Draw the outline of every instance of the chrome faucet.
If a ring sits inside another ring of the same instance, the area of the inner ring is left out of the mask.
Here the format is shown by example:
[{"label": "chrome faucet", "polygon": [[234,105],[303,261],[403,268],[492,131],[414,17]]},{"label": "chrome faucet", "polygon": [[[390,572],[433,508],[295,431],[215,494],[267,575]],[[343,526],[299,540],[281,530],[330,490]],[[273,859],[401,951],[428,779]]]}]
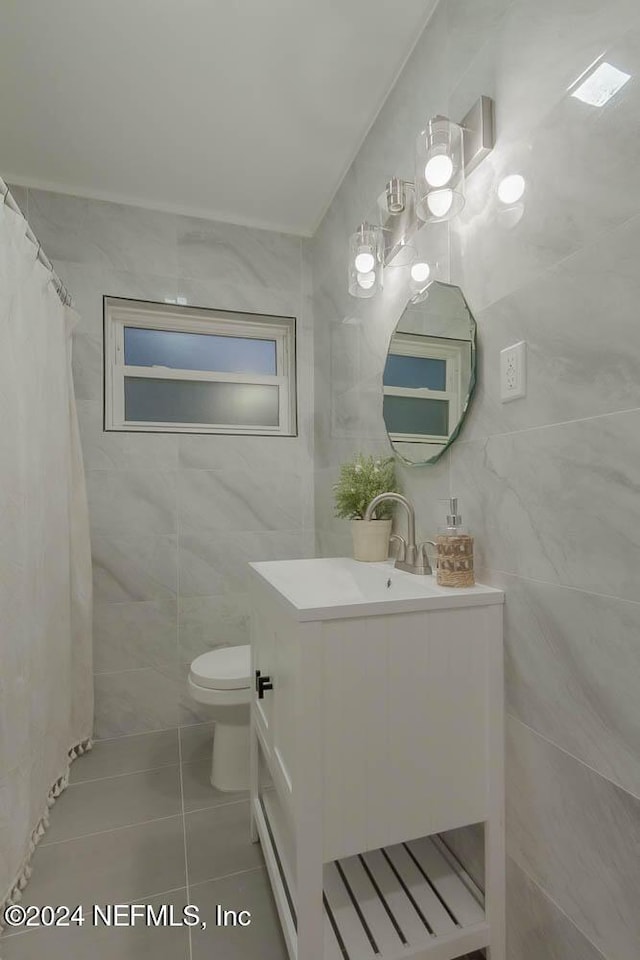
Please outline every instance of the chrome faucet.
[{"label": "chrome faucet", "polygon": [[365,512],[364,519],[371,520],[376,509],[381,503],[389,500],[402,504],[407,514],[407,540],[396,534],[392,535],[392,539],[400,542],[401,552],[395,563],[395,567],[406,572],[421,575],[431,575],[433,571],[430,565],[426,548],[428,544],[435,545],[431,540],[416,545],[415,522],[415,510],[410,501],[402,495],[394,492],[388,492],[376,496],[369,504]]}]

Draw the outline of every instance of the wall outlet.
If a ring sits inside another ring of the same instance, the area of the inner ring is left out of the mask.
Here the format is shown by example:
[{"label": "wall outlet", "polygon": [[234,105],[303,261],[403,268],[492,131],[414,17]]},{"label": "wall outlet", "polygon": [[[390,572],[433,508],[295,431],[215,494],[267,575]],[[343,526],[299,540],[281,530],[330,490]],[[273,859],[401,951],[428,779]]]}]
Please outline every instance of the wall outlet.
[{"label": "wall outlet", "polygon": [[526,396],[526,341],[521,341],[502,350],[500,354],[500,396],[503,403]]}]

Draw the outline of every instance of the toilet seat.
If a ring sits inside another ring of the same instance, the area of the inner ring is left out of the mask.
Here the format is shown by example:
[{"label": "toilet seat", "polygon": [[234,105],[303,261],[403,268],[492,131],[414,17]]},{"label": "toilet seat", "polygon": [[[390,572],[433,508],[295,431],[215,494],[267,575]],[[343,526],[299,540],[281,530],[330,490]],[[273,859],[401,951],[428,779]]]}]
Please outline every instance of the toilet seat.
[{"label": "toilet seat", "polygon": [[248,690],[250,686],[250,645],[241,645],[213,650],[199,656],[191,663],[189,680],[198,687],[213,690]]}]

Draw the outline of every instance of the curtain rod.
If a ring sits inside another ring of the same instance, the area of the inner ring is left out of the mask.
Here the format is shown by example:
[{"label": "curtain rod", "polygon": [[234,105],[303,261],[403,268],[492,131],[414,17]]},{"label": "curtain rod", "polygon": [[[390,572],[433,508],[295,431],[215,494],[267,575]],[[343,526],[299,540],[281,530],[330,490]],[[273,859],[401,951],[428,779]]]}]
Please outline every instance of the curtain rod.
[{"label": "curtain rod", "polygon": [[70,306],[72,303],[71,295],[55,271],[50,261],[44,252],[34,233],[7,185],[0,176],[0,189],[2,201],[14,212],[22,216],[26,223],[26,236],[36,247],[36,257],[51,274],[51,281],[61,302],[66,306]]}]

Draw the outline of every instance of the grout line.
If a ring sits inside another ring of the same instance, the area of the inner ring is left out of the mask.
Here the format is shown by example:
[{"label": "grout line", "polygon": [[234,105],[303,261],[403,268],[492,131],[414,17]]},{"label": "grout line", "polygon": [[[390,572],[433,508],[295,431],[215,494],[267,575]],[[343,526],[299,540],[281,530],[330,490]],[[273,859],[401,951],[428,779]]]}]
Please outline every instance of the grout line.
[{"label": "grout line", "polygon": [[75,842],[117,831],[136,828],[147,825],[151,823],[157,823],[180,818],[180,812],[169,816],[153,818],[143,821],[138,821],[104,829],[81,835],[47,842],[43,840],[38,845],[39,848]]},{"label": "grout line", "polygon": [[514,714],[507,710],[505,716],[509,718],[526,729],[535,736],[551,746],[588,770],[599,778],[602,779],[634,800],[640,801],[640,791],[636,793],[600,771],[581,758],[572,753],[567,749],[529,725]]},{"label": "grout line", "polygon": [[[179,733],[180,730],[204,726],[213,722],[211,721],[199,721],[198,723],[192,724],[184,724],[166,728],[164,727],[136,733],[119,735],[114,737],[94,738],[94,744],[114,742],[129,739],[136,737],[150,736],[158,733],[175,732]],[[132,672],[130,671],[119,671],[122,672]]]},{"label": "grout line", "polygon": [[179,760],[175,760],[158,766],[141,768],[121,773],[114,773],[103,776],[94,777],[82,780],[78,780],[69,782],[67,789],[101,781],[119,779],[130,776],[137,776],[142,774],[155,772],[179,766]]},{"label": "grout line", "polygon": [[[533,276],[526,280],[517,287],[495,298],[482,306],[477,312],[476,319],[485,311],[497,304],[517,294],[526,293],[527,289],[540,284],[541,279],[546,276],[558,271],[559,267],[564,266],[567,262],[578,258],[586,253],[591,253],[609,237],[627,227],[640,218],[640,210],[635,210],[631,215],[578,245],[573,250],[552,263],[535,272]],[[542,123],[538,123],[534,129],[537,131],[541,129]]]},{"label": "grout line", "polygon": [[245,875],[250,873],[265,872],[266,868],[264,864],[259,866],[245,869],[221,876],[217,876],[204,880],[200,881],[196,884],[192,885],[191,889],[195,889],[203,885]]},{"label": "grout line", "polygon": [[606,418],[617,417],[640,412],[640,407],[635,406],[630,408],[624,408],[584,417],[529,426],[514,430],[497,433],[485,434],[467,439],[458,438],[460,446],[484,443],[499,438],[511,437],[536,431],[551,429],[576,424],[588,423]]},{"label": "grout line", "polygon": [[546,580],[514,573],[486,565],[481,564],[478,569],[481,577],[484,571],[490,575],[494,573],[511,579],[534,583],[559,589],[572,591],[592,597],[611,600],[636,606],[640,605],[640,601],[611,594],[602,593],[573,585],[556,581]]},{"label": "grout line", "polygon": [[226,808],[227,806],[236,805],[242,803],[249,803],[249,793],[247,796],[234,800],[224,801],[220,803],[207,805],[208,806],[198,807],[193,809],[185,810],[184,816],[186,817],[192,814],[220,808]]},{"label": "grout line", "polygon": [[606,960],[604,955],[594,942],[570,916],[541,884],[535,877],[531,875],[518,858],[509,851],[508,856],[529,881],[534,886],[535,886],[543,898],[551,904],[558,912],[594,949],[598,955],[602,960]]}]

